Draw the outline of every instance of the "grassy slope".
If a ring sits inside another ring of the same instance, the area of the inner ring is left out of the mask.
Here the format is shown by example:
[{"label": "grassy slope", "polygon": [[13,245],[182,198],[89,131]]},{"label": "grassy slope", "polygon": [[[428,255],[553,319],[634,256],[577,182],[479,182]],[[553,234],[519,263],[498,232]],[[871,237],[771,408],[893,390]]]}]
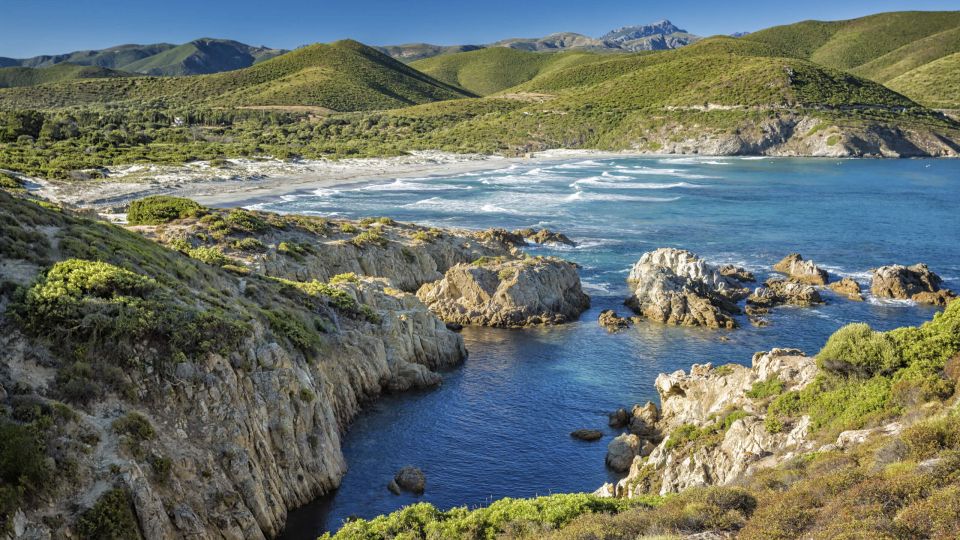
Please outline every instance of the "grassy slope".
[{"label": "grassy slope", "polygon": [[257,64],[252,67],[229,72],[198,76],[165,78],[134,78],[118,81],[104,79],[0,92],[0,108],[49,108],[97,105],[112,103],[140,106],[150,102],[170,106],[193,105],[310,105],[345,111],[391,108],[438,100],[462,97],[466,95],[370,48],[353,41],[342,41],[331,44],[313,45]]},{"label": "grassy slope", "polygon": [[854,74],[884,83],[933,61],[960,51],[960,26],[953,28],[907,44],[867,63],[861,65],[851,70]]},{"label": "grassy slope", "polygon": [[111,69],[93,66],[84,66],[64,63],[44,68],[14,67],[0,68],[0,88],[9,88],[83,79],[125,77],[129,74]]},{"label": "grassy slope", "polygon": [[411,66],[437,79],[479,95],[490,95],[521,84],[541,75],[570,66],[594,63],[603,60],[604,56],[594,53],[576,52],[547,53],[526,51],[505,47],[492,47],[475,51],[437,56],[412,62]]},{"label": "grassy slope", "polygon": [[891,80],[886,84],[891,88],[907,95],[923,96],[923,100],[926,105],[939,108],[954,109],[960,108],[960,51],[951,55],[926,64]]}]

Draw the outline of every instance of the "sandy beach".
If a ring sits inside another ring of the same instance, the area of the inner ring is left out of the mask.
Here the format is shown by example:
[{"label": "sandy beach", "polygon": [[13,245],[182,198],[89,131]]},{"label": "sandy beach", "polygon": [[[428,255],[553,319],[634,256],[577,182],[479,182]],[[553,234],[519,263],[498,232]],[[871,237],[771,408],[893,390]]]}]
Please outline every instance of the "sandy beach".
[{"label": "sandy beach", "polygon": [[239,159],[228,160],[226,165],[215,167],[206,162],[195,162],[177,166],[157,165],[134,165],[109,168],[105,179],[67,182],[33,180],[34,191],[43,197],[79,206],[96,208],[105,213],[115,213],[131,201],[145,196],[163,194],[190,198],[208,206],[243,206],[300,190],[317,189],[384,179],[459,174],[483,170],[503,168],[515,163],[545,162],[566,159],[621,156],[634,154],[583,150],[551,150],[524,157],[508,157],[473,154],[457,154],[435,151],[422,151],[399,157],[285,162],[273,159],[261,160]]}]

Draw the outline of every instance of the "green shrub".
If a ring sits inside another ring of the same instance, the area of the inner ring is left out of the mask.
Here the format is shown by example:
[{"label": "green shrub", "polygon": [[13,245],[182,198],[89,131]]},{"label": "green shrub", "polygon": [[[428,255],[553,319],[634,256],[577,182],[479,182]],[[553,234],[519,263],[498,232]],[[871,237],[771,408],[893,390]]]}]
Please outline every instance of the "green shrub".
[{"label": "green shrub", "polygon": [[762,399],[781,394],[784,389],[784,383],[776,376],[764,381],[759,381],[753,384],[752,389],[745,393],[747,397],[754,399]]},{"label": "green shrub", "polygon": [[98,500],[93,507],[82,513],[76,524],[76,531],[79,538],[83,540],[137,540],[142,538],[134,508],[128,493],[124,490],[117,488],[105,492]]},{"label": "green shrub", "polygon": [[12,176],[0,171],[0,189],[9,189],[18,190],[23,188],[22,184],[16,177]]},{"label": "green shrub", "polygon": [[381,232],[371,229],[360,233],[351,240],[352,244],[360,248],[372,245],[382,246],[386,245],[387,241],[385,237]]},{"label": "green shrub", "polygon": [[236,230],[251,233],[263,232],[270,227],[263,219],[251,212],[243,209],[233,209],[226,216],[225,221],[231,225]]},{"label": "green shrub", "polygon": [[150,457],[149,462],[153,471],[155,478],[162,483],[167,481],[171,474],[173,462],[169,457],[155,455]]},{"label": "green shrub", "polygon": [[832,335],[816,357],[821,368],[844,374],[859,374],[865,376],[876,374],[889,374],[903,366],[903,360],[893,339],[885,333],[873,331],[868,325],[861,323],[854,323],[841,328]]},{"label": "green shrub", "polygon": [[142,442],[152,440],[156,437],[156,432],[149,420],[141,414],[136,412],[130,412],[112,422],[111,427],[117,434],[130,436],[133,440]]},{"label": "green shrub", "polygon": [[230,258],[223,254],[219,247],[211,247],[201,246],[189,250],[188,255],[192,258],[214,266],[223,266],[231,263],[233,261]]},{"label": "green shrub", "polygon": [[930,458],[945,450],[960,450],[960,414],[951,414],[944,417],[921,422],[906,429],[901,437],[909,448],[911,457],[918,460]]},{"label": "green shrub", "polygon": [[319,351],[322,345],[322,341],[317,332],[309,329],[295,316],[290,313],[273,310],[262,310],[267,319],[272,330],[279,335],[285,337],[292,344],[307,354],[314,354]]},{"label": "green shrub", "polygon": [[239,251],[252,252],[259,252],[264,251],[266,247],[259,239],[252,237],[247,237],[233,241],[231,245],[232,248]]},{"label": "green shrub", "polygon": [[45,445],[34,430],[27,426],[14,423],[0,417],[0,532],[11,532],[11,517],[26,501],[31,500],[43,491],[52,479],[53,471],[48,464]]},{"label": "green shrub", "polygon": [[329,283],[332,285],[347,283],[355,284],[359,283],[359,277],[353,272],[348,272],[335,275],[329,279]]},{"label": "green shrub", "polygon": [[131,203],[127,215],[129,225],[157,225],[167,223],[179,219],[196,216],[204,210],[201,205],[189,199],[157,195],[144,198]]},{"label": "green shrub", "polygon": [[346,234],[355,234],[359,232],[359,230],[356,226],[349,222],[344,222],[340,224],[340,232]]}]

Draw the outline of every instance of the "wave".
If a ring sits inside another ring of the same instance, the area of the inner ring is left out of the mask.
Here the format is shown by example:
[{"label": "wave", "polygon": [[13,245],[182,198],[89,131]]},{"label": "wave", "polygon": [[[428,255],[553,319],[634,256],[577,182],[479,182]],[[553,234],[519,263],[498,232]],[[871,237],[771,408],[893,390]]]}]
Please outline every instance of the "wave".
[{"label": "wave", "polygon": [[515,175],[493,176],[481,179],[480,183],[487,185],[512,185],[535,184],[542,182],[545,178],[541,176],[529,176],[525,174],[520,175]]},{"label": "wave", "polygon": [[590,291],[596,291],[600,293],[600,296],[611,296],[615,295],[615,291],[612,290],[610,285],[606,283],[596,282],[581,278],[581,284],[583,289]]},{"label": "wave", "polygon": [[606,194],[598,193],[590,193],[582,191],[578,191],[563,199],[568,202],[616,201],[631,202],[673,202],[683,198],[679,196],[662,198],[656,197],[649,197],[625,195]]},{"label": "wave", "polygon": [[319,197],[332,197],[341,194],[341,190],[326,188],[318,188],[312,192],[312,195]]},{"label": "wave", "polygon": [[575,188],[582,185],[590,185],[602,188],[619,189],[640,189],[653,190],[683,188],[699,188],[708,187],[701,184],[690,183],[686,182],[661,183],[651,182],[624,182],[608,181],[603,178],[625,179],[629,180],[631,178],[620,176],[613,175],[605,177],[591,177],[578,180],[569,185]]},{"label": "wave", "polygon": [[880,298],[870,294],[865,297],[866,302],[872,305],[891,307],[912,307],[917,305],[917,302],[909,299],[902,299]]},{"label": "wave", "polygon": [[446,184],[431,184],[419,182],[406,181],[402,179],[397,179],[392,182],[381,184],[370,184],[357,189],[357,191],[434,191],[457,190],[468,189],[468,187],[462,186],[454,186]]},{"label": "wave", "polygon": [[557,169],[578,169],[592,167],[598,167],[603,165],[601,163],[594,160],[586,160],[573,163],[565,163],[551,167]]},{"label": "wave", "polygon": [[681,157],[679,158],[668,158],[660,159],[658,163],[669,164],[683,164],[698,165],[700,164],[725,166],[731,164],[728,162],[716,160],[718,159],[713,159],[702,157]]},{"label": "wave", "polygon": [[688,172],[684,170],[671,168],[642,167],[618,169],[619,173],[634,175],[643,175],[672,176],[687,179],[718,179],[719,177],[695,173]]},{"label": "wave", "polygon": [[514,215],[528,215],[521,211],[507,208],[491,203],[481,203],[470,201],[461,201],[446,199],[439,197],[432,197],[414,202],[402,205],[403,208],[430,208],[446,212],[458,214],[483,214],[496,213]]},{"label": "wave", "polygon": [[851,271],[839,266],[823,264],[818,264],[818,266],[832,274],[842,277],[849,277],[862,284],[870,281],[872,277],[872,272],[868,270],[856,271]]}]

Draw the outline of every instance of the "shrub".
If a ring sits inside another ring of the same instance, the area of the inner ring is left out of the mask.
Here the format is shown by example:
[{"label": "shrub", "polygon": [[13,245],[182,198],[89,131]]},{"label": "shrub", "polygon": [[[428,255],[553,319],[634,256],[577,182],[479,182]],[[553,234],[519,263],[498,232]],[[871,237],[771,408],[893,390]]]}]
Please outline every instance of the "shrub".
[{"label": "shrub", "polygon": [[268,229],[269,225],[262,219],[253,213],[249,211],[241,209],[233,209],[226,216],[225,221],[231,225],[234,229],[250,233],[262,232]]},{"label": "shrub", "polygon": [[128,493],[124,490],[117,488],[105,492],[98,500],[93,507],[84,512],[79,518],[76,525],[76,531],[79,538],[83,540],[137,540],[142,538],[135,512]]},{"label": "shrub", "polygon": [[156,432],[148,419],[140,413],[134,412],[130,412],[112,422],[111,427],[117,434],[130,436],[134,441],[147,441],[156,438]]},{"label": "shrub", "polygon": [[150,457],[149,461],[155,477],[161,482],[166,482],[170,477],[172,469],[172,460],[168,457],[155,455]]},{"label": "shrub", "polygon": [[887,334],[873,331],[867,324],[855,323],[843,327],[835,332],[817,355],[817,360],[820,367],[842,374],[856,374],[866,376],[877,374],[889,374],[903,366],[903,360],[895,343]]},{"label": "shrub", "polygon": [[356,226],[351,223],[347,222],[340,223],[340,232],[346,234],[355,234],[360,231]]},{"label": "shrub", "polygon": [[907,445],[913,458],[920,460],[931,457],[944,450],[960,450],[960,415],[954,414],[944,417],[919,423],[905,430],[902,438]]},{"label": "shrub", "polygon": [[357,275],[353,272],[348,272],[335,275],[329,279],[329,283],[332,285],[347,283],[355,284],[359,283],[359,279]]},{"label": "shrub", "polygon": [[746,396],[755,399],[762,399],[781,394],[784,389],[784,384],[776,375],[774,377],[761,382],[761,381],[754,383],[751,389],[746,394]]},{"label": "shrub", "polygon": [[179,219],[196,216],[204,209],[201,205],[189,199],[157,195],[144,198],[131,203],[127,215],[128,223],[132,225],[157,225],[167,223]]},{"label": "shrub", "polygon": [[267,319],[272,330],[279,335],[285,337],[292,344],[306,354],[313,354],[320,350],[322,342],[317,332],[309,329],[296,317],[289,313],[273,310],[264,310],[263,312]]},{"label": "shrub", "polygon": [[251,237],[247,237],[234,241],[230,247],[239,251],[254,252],[265,251],[265,245],[259,239]]},{"label": "shrub", "polygon": [[53,471],[48,464],[45,445],[35,432],[27,426],[14,423],[0,418],[0,532],[9,532],[13,515],[26,499],[31,499],[40,493],[51,480]]},{"label": "shrub", "polygon": [[188,250],[188,255],[192,258],[214,266],[223,266],[232,262],[231,259],[224,255],[218,247],[211,247],[202,246]]},{"label": "shrub", "polygon": [[22,183],[16,178],[1,171],[0,172],[0,189],[11,189],[18,190],[22,188]]},{"label": "shrub", "polygon": [[383,234],[376,230],[367,230],[359,234],[351,240],[352,244],[360,248],[372,245],[382,246],[386,245],[387,241]]}]

